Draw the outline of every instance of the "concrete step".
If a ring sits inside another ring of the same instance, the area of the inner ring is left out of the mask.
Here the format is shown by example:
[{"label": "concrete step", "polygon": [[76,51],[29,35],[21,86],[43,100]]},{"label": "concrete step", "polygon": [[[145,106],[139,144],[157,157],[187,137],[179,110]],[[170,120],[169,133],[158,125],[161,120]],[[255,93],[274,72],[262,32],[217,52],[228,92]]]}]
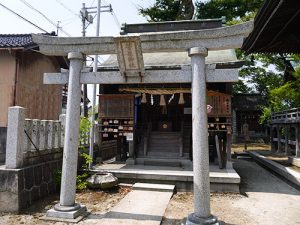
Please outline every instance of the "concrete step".
[{"label": "concrete step", "polygon": [[142,190],[153,191],[168,192],[172,192],[173,194],[175,187],[175,185],[158,184],[146,183],[135,183],[132,187],[133,190]]},{"label": "concrete step", "polygon": [[180,157],[179,155],[179,151],[173,151],[175,152],[167,151],[164,152],[160,151],[155,151],[151,150],[153,151],[148,151],[147,154],[147,156],[153,156],[167,158],[176,158]]},{"label": "concrete step", "polygon": [[177,145],[166,145],[160,144],[162,145],[156,144],[152,144],[148,146],[148,150],[149,149],[148,151],[155,151],[158,152],[156,151],[169,152],[179,152],[179,146]]},{"label": "concrete step", "polygon": [[144,165],[151,166],[160,166],[177,167],[181,167],[181,162],[179,161],[164,159],[166,160],[158,159],[145,159],[144,161]]},{"label": "concrete step", "polygon": [[150,145],[164,145],[162,146],[171,145],[179,145],[180,143],[181,142],[177,139],[168,139],[156,140],[150,139],[148,143]]},{"label": "concrete step", "polygon": [[[147,156],[145,157],[156,159],[189,159],[189,153],[183,153],[183,157],[181,157],[179,156],[179,152],[147,152]],[[144,155],[143,151],[139,151],[138,154],[139,157],[144,157]]]},{"label": "concrete step", "polygon": [[[147,187],[151,190],[146,190],[134,189],[130,192],[115,206],[108,212],[105,215],[103,219],[97,221],[97,224],[102,225],[123,225],[127,224],[134,225],[160,225],[164,214],[170,199],[173,195],[173,191],[165,191],[173,187],[159,187],[158,185],[154,188],[161,189],[158,191],[153,191],[150,186]],[[146,188],[146,185],[137,185],[137,188],[142,187]]]}]

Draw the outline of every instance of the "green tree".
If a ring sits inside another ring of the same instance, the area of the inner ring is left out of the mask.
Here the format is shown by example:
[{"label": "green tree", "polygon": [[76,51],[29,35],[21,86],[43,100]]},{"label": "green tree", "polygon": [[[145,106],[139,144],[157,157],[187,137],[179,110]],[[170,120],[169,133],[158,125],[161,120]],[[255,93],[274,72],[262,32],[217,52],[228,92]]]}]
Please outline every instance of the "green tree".
[{"label": "green tree", "polygon": [[188,20],[192,19],[194,12],[194,6],[192,0],[156,0],[154,4],[148,8],[139,8],[139,13],[145,17],[147,17],[149,22],[171,21],[178,20]]},{"label": "green tree", "polygon": [[[196,3],[198,15],[198,19],[219,18],[225,16],[227,21],[239,20],[240,19],[249,15],[252,15],[258,11],[264,0],[212,0],[208,1],[199,1]],[[254,17],[252,16],[249,18]]]},{"label": "green tree", "polygon": [[[261,121],[264,122],[269,118],[271,111],[279,111],[291,107],[300,107],[299,77],[300,71],[298,70],[294,73],[290,60],[291,56],[260,54],[245,55],[241,50],[236,50],[238,59],[244,61],[244,66],[240,69],[239,80],[233,87],[234,93],[251,93],[255,92],[260,93],[269,101],[269,105],[263,108],[263,116]],[[210,0],[206,1],[202,0],[196,2],[197,19],[208,19],[226,17],[226,25],[233,25],[253,19],[261,6],[264,0]],[[186,11],[182,10],[184,1],[174,0],[156,0],[155,4],[148,8],[140,9],[140,13],[144,16],[150,18],[149,21],[163,21],[178,20],[188,17],[183,15],[188,12],[189,18],[192,18],[190,14],[191,10]],[[300,56],[293,55],[291,60],[299,62]]]}]

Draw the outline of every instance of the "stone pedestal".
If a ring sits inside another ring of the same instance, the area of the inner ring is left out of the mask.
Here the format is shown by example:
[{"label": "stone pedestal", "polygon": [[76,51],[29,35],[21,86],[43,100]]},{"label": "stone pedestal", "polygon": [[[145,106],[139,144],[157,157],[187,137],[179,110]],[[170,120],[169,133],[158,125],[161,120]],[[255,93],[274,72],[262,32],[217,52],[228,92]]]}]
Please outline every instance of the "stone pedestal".
[{"label": "stone pedestal", "polygon": [[210,210],[210,192],[209,169],[209,162],[208,139],[207,118],[206,95],[206,86],[205,63],[205,58],[207,55],[207,48],[196,47],[189,50],[189,56],[191,57],[192,75],[192,128],[193,150],[193,161],[194,183],[194,212],[188,216],[186,224],[188,225],[201,224],[218,224],[216,217],[212,216]]},{"label": "stone pedestal", "polygon": [[79,134],[80,114],[80,102],[81,98],[80,77],[82,66],[83,57],[81,53],[76,52],[68,53],[68,57],[70,60],[70,67],[68,87],[68,92],[67,109],[66,118],[65,135],[63,157],[62,176],[60,198],[60,202],[52,209],[47,212],[47,217],[61,218],[66,219],[75,219],[80,216],[86,214],[86,207],[75,203],[76,181],[77,170],[78,156],[78,138]]}]

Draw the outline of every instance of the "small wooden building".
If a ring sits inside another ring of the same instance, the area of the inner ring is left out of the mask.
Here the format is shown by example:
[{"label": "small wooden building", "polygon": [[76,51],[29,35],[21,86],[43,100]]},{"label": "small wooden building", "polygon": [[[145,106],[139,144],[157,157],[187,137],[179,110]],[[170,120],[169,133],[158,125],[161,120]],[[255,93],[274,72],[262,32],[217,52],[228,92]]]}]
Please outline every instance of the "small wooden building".
[{"label": "small wooden building", "polygon": [[248,133],[250,141],[254,141],[262,139],[267,142],[267,127],[264,125],[259,123],[259,119],[262,114],[262,107],[267,104],[266,99],[260,94],[235,94],[233,97],[232,107],[233,113],[233,140],[236,142],[244,142],[243,124],[248,124]]},{"label": "small wooden building", "polygon": [[[124,159],[128,156],[134,158],[134,162],[146,165],[165,165],[190,166],[192,161],[192,114],[191,83],[162,84],[158,83],[146,84],[140,84],[127,84],[101,85],[100,106],[99,110],[100,132],[102,142],[116,140],[121,148],[118,153],[120,157]],[[207,83],[207,98],[210,156],[210,160],[214,161],[217,157],[217,151],[215,135],[217,135],[220,141],[217,148],[222,150],[218,158],[222,158],[224,168],[226,161],[226,153],[230,148],[232,127],[231,106],[231,95],[233,78],[230,82],[213,82]],[[216,28],[222,26],[221,19],[204,21],[188,21],[126,25],[121,34],[160,31],[191,30]],[[189,67],[191,63],[190,58],[186,52],[162,52],[160,53],[143,53],[143,60],[146,70],[160,70],[163,77],[163,70],[175,70],[179,68]],[[206,64],[214,65],[219,69],[228,69],[237,68],[241,65],[236,59],[235,50],[209,51],[206,60]],[[113,55],[101,66],[100,71],[119,71],[117,55]],[[126,145],[126,141],[132,142],[134,147]]]},{"label": "small wooden building", "polygon": [[16,35],[0,35],[0,162],[3,162],[5,157],[6,137],[8,107],[13,106],[21,106],[27,108],[27,118],[36,119],[56,120],[61,112],[62,90],[61,85],[43,85],[43,73],[48,72],[59,72],[61,68],[67,68],[67,64],[63,57],[51,57],[43,55],[38,52],[39,48],[32,40],[31,34],[18,34]]}]

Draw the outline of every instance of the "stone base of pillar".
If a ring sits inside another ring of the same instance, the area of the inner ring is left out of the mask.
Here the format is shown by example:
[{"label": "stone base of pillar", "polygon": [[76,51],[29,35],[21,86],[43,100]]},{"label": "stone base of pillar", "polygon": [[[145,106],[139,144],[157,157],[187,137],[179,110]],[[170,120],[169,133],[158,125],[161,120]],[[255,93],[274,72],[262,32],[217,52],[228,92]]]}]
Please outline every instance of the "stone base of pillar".
[{"label": "stone base of pillar", "polygon": [[135,159],[133,158],[128,158],[126,161],[126,165],[135,165]]},{"label": "stone base of pillar", "polygon": [[288,162],[295,166],[300,167],[300,158],[294,157],[288,157]]},{"label": "stone base of pillar", "polygon": [[206,218],[199,217],[197,216],[193,213],[189,215],[186,222],[186,225],[219,225],[219,223],[217,217],[216,217],[212,215],[210,217]]},{"label": "stone base of pillar", "polygon": [[86,206],[75,203],[75,205],[73,206],[68,207],[66,206],[62,206],[59,204],[55,205],[53,209],[48,210],[45,217],[43,217],[43,220],[62,221],[74,222],[78,222],[84,218],[89,214],[87,210]]}]

